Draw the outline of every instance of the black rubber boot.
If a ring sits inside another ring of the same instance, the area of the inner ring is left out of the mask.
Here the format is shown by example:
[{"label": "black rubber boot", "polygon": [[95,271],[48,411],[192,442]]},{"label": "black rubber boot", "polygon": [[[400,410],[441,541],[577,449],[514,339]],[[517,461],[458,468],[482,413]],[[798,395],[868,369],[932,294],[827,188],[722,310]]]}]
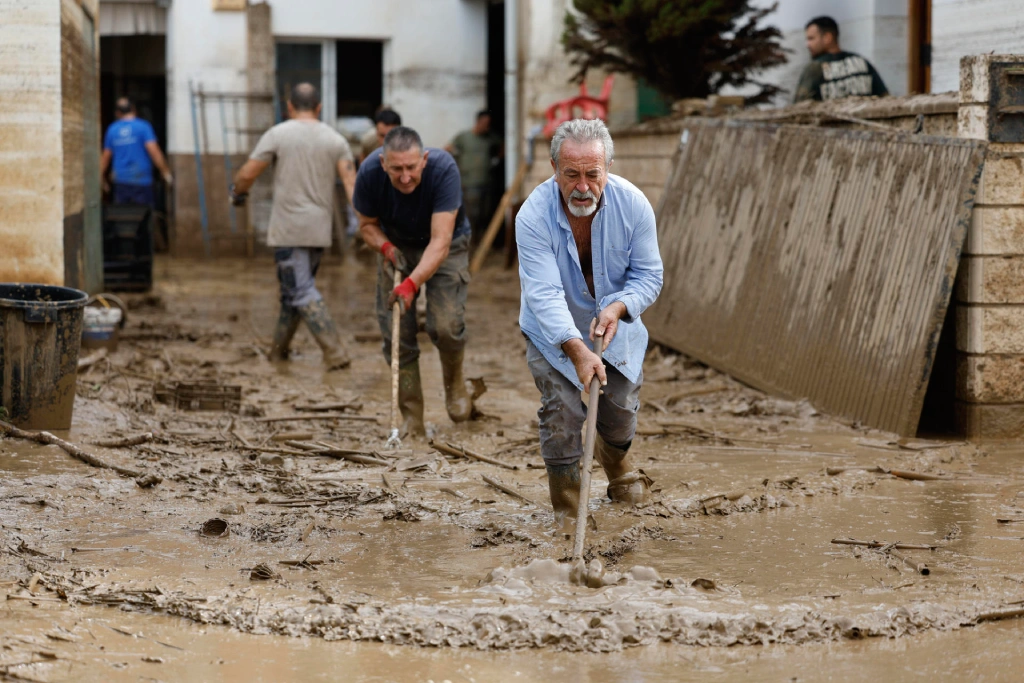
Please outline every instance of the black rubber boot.
[{"label": "black rubber boot", "polygon": [[399,367],[399,406],[403,421],[400,434],[404,437],[408,435],[415,436],[425,436],[424,413],[424,404],[418,359]]},{"label": "black rubber boot", "polygon": [[276,362],[288,360],[290,344],[297,330],[301,318],[298,310],[292,307],[282,305],[278,320],[275,328],[271,347],[268,356],[270,360]]},{"label": "black rubber boot", "polygon": [[643,471],[635,469],[628,454],[628,447],[617,447],[607,443],[599,434],[596,442],[595,455],[598,461],[602,466],[609,480],[608,495],[612,501],[636,505],[647,502],[650,497],[650,487],[653,482]]},{"label": "black rubber boot", "polygon": [[323,301],[318,300],[298,309],[302,319],[306,324],[323,352],[323,359],[328,370],[341,369],[350,365],[350,359],[342,344],[335,324]]},{"label": "black rubber boot", "polygon": [[466,421],[471,418],[473,410],[473,402],[466,388],[463,372],[464,349],[453,352],[439,352],[440,357],[446,398],[446,409],[451,420],[457,423]]},{"label": "black rubber boot", "polygon": [[580,468],[578,462],[570,465],[546,465],[550,496],[553,509],[556,528],[568,529],[570,520],[576,518],[579,505],[581,480],[580,479]]}]

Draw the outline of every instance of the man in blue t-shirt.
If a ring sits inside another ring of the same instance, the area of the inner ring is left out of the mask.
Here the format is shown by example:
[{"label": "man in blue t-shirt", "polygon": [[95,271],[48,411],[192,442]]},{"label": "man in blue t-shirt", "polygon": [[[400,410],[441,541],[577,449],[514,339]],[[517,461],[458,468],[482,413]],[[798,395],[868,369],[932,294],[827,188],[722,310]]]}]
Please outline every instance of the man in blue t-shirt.
[{"label": "man in blue t-shirt", "polygon": [[[448,414],[454,422],[463,422],[473,417],[473,401],[466,389],[462,368],[466,337],[464,317],[468,281],[468,244],[471,230],[463,208],[459,170],[452,156],[441,149],[425,148],[419,135],[411,128],[399,126],[387,133],[382,147],[369,155],[359,168],[353,199],[362,237],[369,247],[380,251],[376,307],[386,360],[390,359],[391,329],[389,310],[396,301],[401,303],[399,403],[403,419],[403,434],[424,434],[423,397],[419,370],[415,300],[421,287],[428,282],[426,331],[440,353]],[[393,287],[394,268],[406,277],[397,287]]]},{"label": "man in blue t-shirt", "polygon": [[111,170],[113,190],[113,203],[118,204],[139,204],[152,206],[154,202],[153,181],[153,165],[157,167],[166,183],[171,186],[173,180],[169,167],[156,139],[152,126],[147,122],[137,117],[135,107],[127,97],[118,98],[115,109],[117,119],[106,132],[101,163],[101,177],[106,177],[107,171]]}]

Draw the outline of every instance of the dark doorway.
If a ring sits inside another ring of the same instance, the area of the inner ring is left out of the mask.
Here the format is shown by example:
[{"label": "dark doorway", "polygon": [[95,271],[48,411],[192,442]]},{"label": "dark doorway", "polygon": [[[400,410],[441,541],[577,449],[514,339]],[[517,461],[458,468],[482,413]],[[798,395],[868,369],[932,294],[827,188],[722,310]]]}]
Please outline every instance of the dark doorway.
[{"label": "dark doorway", "polygon": [[320,43],[288,43],[278,42],[276,46],[276,86],[275,101],[277,105],[276,121],[280,122],[288,118],[286,104],[290,97],[292,87],[300,83],[310,83],[322,90],[322,47]]},{"label": "dark doorway", "polygon": [[[505,50],[505,2],[490,2],[487,7],[488,12],[486,96],[487,108],[491,114],[491,130],[504,142],[506,133]],[[488,209],[485,213],[489,216],[496,208],[505,189],[507,180],[505,171],[504,160],[494,168],[491,180],[491,188],[489,194]],[[499,245],[506,243],[505,234],[497,236],[495,243]]]},{"label": "dark doorway", "polygon": [[[147,121],[152,125],[161,148],[167,153],[167,117],[166,40],[164,35],[130,35],[126,36],[105,36],[100,38],[100,117],[103,135],[115,119],[114,110],[117,98],[125,96],[130,98],[135,105],[138,117]],[[155,240],[159,252],[166,250],[169,235],[167,189],[158,176],[155,180]]]},{"label": "dark doorway", "polygon": [[336,42],[336,72],[338,76],[337,93],[337,117],[355,116],[361,116],[373,119],[383,100],[383,43],[378,41],[343,40]]}]

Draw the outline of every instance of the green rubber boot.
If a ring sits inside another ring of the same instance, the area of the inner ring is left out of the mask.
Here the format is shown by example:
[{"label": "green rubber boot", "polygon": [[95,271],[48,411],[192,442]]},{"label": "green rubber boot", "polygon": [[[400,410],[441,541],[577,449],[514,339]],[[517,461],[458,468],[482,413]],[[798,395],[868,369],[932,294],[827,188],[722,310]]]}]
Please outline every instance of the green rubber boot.
[{"label": "green rubber boot", "polygon": [[273,363],[288,360],[290,344],[297,330],[301,318],[298,310],[292,307],[282,305],[278,320],[274,332],[272,344],[268,356]]},{"label": "green rubber boot", "polygon": [[403,437],[408,435],[415,436],[425,436],[424,413],[424,403],[418,359],[399,367],[399,406],[403,421],[400,433]]},{"label": "green rubber boot", "polygon": [[603,468],[609,480],[608,495],[613,502],[620,502],[634,505],[646,503],[650,498],[651,493],[650,487],[653,482],[642,470],[635,469],[626,449],[610,445],[598,434],[596,443],[595,456]]},{"label": "green rubber boot", "polygon": [[468,421],[471,417],[473,409],[473,402],[466,388],[463,372],[464,349],[453,352],[439,352],[440,357],[446,400],[446,408],[451,420],[456,423]]},{"label": "green rubber boot", "polygon": [[554,514],[555,527],[565,530],[570,526],[569,520],[576,518],[579,505],[581,480],[580,479],[580,468],[578,462],[570,465],[546,465],[550,496]]},{"label": "green rubber boot", "polygon": [[323,359],[328,371],[347,367],[351,361],[341,342],[336,326],[322,299],[308,304],[298,309],[301,316],[323,352]]}]

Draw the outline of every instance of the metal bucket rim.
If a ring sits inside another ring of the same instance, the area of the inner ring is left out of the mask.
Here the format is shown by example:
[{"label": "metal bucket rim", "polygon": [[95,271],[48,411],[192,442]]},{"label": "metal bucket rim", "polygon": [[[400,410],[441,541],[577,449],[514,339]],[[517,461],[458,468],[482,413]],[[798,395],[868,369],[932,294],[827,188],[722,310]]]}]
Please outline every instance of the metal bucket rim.
[{"label": "metal bucket rim", "polygon": [[[43,306],[58,309],[65,309],[84,308],[89,297],[86,292],[73,288],[61,286],[32,283],[0,283],[0,308],[14,308],[19,309]],[[40,299],[22,300],[7,298],[4,294],[5,288],[20,288],[54,292],[58,291],[67,296],[74,297],[56,301],[49,301]]]}]

